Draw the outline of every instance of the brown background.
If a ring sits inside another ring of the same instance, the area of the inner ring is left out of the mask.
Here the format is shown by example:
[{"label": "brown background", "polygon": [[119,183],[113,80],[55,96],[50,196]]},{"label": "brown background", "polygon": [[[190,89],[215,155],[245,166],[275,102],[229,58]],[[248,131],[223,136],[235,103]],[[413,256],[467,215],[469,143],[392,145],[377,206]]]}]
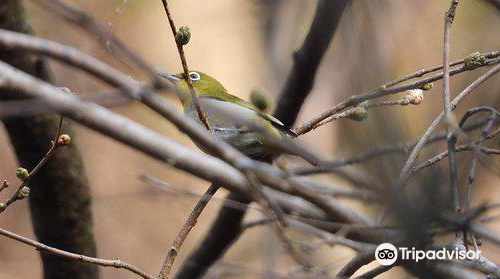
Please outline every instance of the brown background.
[{"label": "brown background", "polygon": [[[197,199],[163,191],[138,181],[136,175],[142,172],[161,178],[176,187],[189,189],[201,193],[209,183],[168,167],[90,130],[77,126],[76,134],[71,136],[82,152],[92,189],[95,229],[99,256],[105,258],[120,258],[156,275],[170,243]],[[407,1],[395,0],[358,0],[347,10],[317,76],[317,83],[300,116],[299,123],[306,120],[347,96],[378,87],[382,83],[416,70],[442,63],[443,13],[449,5],[448,1],[422,0]],[[171,0],[171,6],[177,25],[189,25],[193,35],[186,51],[190,67],[209,73],[222,82],[233,94],[246,98],[251,90],[257,88],[274,99],[291,65],[291,52],[299,46],[310,23],[316,1],[300,0],[283,0],[274,15],[258,0]],[[372,110],[368,120],[362,123],[343,120],[318,129],[302,138],[314,149],[330,156],[342,157],[374,145],[418,137],[441,109],[440,82],[425,97],[423,105]],[[170,72],[178,72],[181,68],[160,0],[72,0],[74,4],[91,13],[153,65]],[[461,59],[471,52],[500,50],[500,12],[478,0],[460,2],[452,35],[452,60]],[[234,276],[240,278],[270,268],[286,275],[292,263],[282,252],[268,227],[248,231],[225,257],[223,262],[251,269]],[[27,0],[30,19],[38,35],[75,46],[141,79],[132,69],[115,60],[108,50],[83,33]],[[41,278],[40,262],[37,251],[8,239],[0,238],[0,279]],[[168,123],[140,105],[132,104],[113,109],[194,148],[193,144]],[[69,87],[80,94],[89,94],[106,88],[93,79],[54,63],[57,85]],[[0,216],[0,226],[21,234],[33,237],[26,203],[20,201]],[[5,132],[0,129],[0,178],[14,182],[17,164]],[[335,272],[353,254],[347,250],[326,248],[310,254],[316,262]],[[499,177],[483,171],[478,180],[474,202],[499,199]],[[214,217],[220,203],[212,202],[189,237],[178,258],[178,264],[196,243]],[[498,104],[500,77],[496,76],[468,100],[469,104]],[[402,163],[383,159],[375,165],[368,164],[367,170],[383,178],[397,173]],[[485,70],[481,70],[452,79],[452,91],[454,95]],[[110,268],[101,269],[102,278],[134,278],[130,273]],[[397,269],[380,278],[402,278],[404,273]],[[500,250],[484,249],[486,254],[500,261]],[[427,156],[443,148],[426,150]],[[458,166],[465,172],[468,160]],[[253,211],[248,218],[255,219],[260,215]],[[266,36],[269,21],[273,27]],[[178,100],[166,94],[176,105]],[[499,222],[491,224],[500,230]]]}]

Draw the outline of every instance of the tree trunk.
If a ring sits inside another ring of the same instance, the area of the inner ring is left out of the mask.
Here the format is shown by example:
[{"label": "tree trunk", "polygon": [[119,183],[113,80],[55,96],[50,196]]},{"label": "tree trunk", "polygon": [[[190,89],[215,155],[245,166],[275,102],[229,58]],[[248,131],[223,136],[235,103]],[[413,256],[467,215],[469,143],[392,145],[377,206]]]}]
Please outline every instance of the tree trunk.
[{"label": "tree trunk", "polygon": [[[57,150],[54,155],[33,178],[29,184],[31,188],[29,202],[35,234],[40,242],[58,248],[91,256],[96,256],[96,250],[93,232],[90,191],[80,154],[75,145],[71,145]],[[58,116],[49,116],[21,117],[4,118],[3,123],[8,133],[21,167],[31,170],[50,147],[50,140],[55,136],[58,123]],[[45,279],[98,279],[98,274],[97,266],[72,261],[48,254],[41,254]],[[0,59],[22,70],[46,81],[51,81],[50,72],[45,61],[38,57],[30,56],[20,52],[0,50]],[[20,0],[1,0],[0,5],[0,28],[26,33],[33,33],[26,19],[24,8]],[[0,99],[6,99],[15,98],[16,93],[3,90],[0,94]],[[63,132],[72,135],[71,127],[67,123],[63,127]]]}]

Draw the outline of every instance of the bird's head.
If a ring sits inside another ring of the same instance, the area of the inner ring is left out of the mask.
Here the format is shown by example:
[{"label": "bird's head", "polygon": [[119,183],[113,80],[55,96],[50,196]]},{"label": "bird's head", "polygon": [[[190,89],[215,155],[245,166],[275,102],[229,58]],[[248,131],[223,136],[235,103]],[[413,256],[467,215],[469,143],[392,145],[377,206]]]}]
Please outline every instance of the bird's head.
[{"label": "bird's head", "polygon": [[[188,76],[191,81],[197,95],[202,96],[221,97],[226,94],[227,94],[227,90],[223,86],[223,85],[214,78],[204,73],[197,71],[191,71]],[[185,79],[184,78],[183,73],[176,74],[172,74],[160,73],[160,76],[165,78],[172,82],[177,89],[177,93],[179,98],[184,106],[190,99],[190,91]]]}]

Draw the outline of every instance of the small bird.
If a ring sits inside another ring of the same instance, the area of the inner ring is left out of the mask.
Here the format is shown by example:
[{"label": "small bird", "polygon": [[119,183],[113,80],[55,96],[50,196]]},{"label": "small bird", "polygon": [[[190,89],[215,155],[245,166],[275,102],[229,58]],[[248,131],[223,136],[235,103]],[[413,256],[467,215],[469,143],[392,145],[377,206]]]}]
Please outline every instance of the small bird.
[{"label": "small bird", "polygon": [[[261,111],[252,104],[230,94],[222,84],[214,78],[204,73],[197,71],[191,71],[189,75],[198,98],[201,109],[206,115],[207,122],[214,136],[219,139],[226,142],[241,152],[254,159],[261,159],[268,155],[273,154],[273,147],[263,134],[252,129],[248,126],[254,125],[265,129],[266,132],[279,138],[288,137],[296,137],[296,134],[274,117]],[[166,78],[174,84],[177,90],[177,94],[187,115],[195,120],[201,125],[203,125],[192,102],[189,88],[183,77],[183,73],[172,75],[174,74],[159,73],[160,76]]]}]

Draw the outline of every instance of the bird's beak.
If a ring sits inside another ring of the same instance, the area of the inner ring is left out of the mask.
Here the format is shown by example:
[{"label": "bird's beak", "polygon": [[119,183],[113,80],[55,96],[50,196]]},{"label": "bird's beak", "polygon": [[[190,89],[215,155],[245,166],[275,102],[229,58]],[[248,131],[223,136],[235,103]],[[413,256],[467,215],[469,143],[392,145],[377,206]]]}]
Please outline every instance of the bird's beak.
[{"label": "bird's beak", "polygon": [[181,80],[182,79],[174,75],[159,71],[158,74],[160,76],[167,79],[173,83],[175,83]]}]

